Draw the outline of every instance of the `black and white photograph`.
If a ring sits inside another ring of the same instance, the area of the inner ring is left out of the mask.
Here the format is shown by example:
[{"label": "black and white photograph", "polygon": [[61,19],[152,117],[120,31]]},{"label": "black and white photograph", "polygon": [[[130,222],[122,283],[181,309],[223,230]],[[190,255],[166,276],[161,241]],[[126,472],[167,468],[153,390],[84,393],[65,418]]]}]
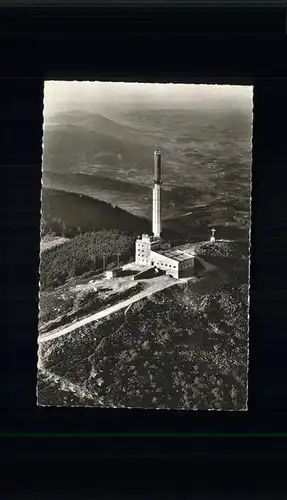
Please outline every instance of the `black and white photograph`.
[{"label": "black and white photograph", "polygon": [[253,87],[245,85],[66,81],[46,81],[44,85],[40,258],[37,400],[39,406],[185,410],[245,411],[248,407],[249,342],[249,290],[251,222]]}]

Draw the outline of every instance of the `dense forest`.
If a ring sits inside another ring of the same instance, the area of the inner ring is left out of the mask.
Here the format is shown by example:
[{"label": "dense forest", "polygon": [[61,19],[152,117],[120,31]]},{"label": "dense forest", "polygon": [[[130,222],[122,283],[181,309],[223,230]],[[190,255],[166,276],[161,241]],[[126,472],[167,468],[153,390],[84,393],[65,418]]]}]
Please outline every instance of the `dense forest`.
[{"label": "dense forest", "polygon": [[77,236],[59,246],[48,249],[41,254],[40,270],[41,290],[50,290],[64,283],[70,278],[83,275],[85,273],[102,270],[103,264],[103,256],[105,256],[105,263],[108,267],[112,267],[117,264],[118,254],[120,257],[121,262],[126,262],[134,256],[134,237],[123,232],[117,229],[112,229],[88,233]]},{"label": "dense forest", "polygon": [[[151,228],[148,220],[133,215],[119,208],[89,197],[67,192],[44,188],[42,200],[43,211],[42,216],[41,233],[42,237],[48,234],[67,237],[70,239],[57,246],[49,248],[41,252],[40,277],[42,290],[50,290],[64,283],[73,276],[80,276],[86,273],[101,271],[103,266],[103,256],[105,256],[105,265],[111,267],[116,265],[119,254],[122,264],[130,261],[134,256],[134,243],[137,235],[145,232],[150,233]],[[163,237],[176,243],[184,243],[186,236],[180,236],[173,230],[163,229]]]},{"label": "dense forest", "polygon": [[50,171],[43,171],[43,181],[45,186],[52,188],[54,184],[59,184],[63,186],[62,189],[68,192],[77,192],[76,189],[87,186],[97,191],[106,191],[110,192],[115,191],[126,194],[127,193],[131,193],[135,195],[143,195],[151,197],[151,189],[149,186],[141,185],[135,183],[124,181],[114,178],[105,177],[100,175],[91,175],[82,172],[74,173],[61,173]]},{"label": "dense forest", "polygon": [[150,228],[150,224],[148,220],[137,217],[123,210],[118,207],[114,207],[105,202],[101,201],[85,196],[58,190],[54,190],[43,188],[42,195],[42,223],[41,221],[42,236],[51,231],[58,236],[72,237],[82,233],[104,229],[108,230],[116,227],[120,230],[131,232],[147,232]]}]

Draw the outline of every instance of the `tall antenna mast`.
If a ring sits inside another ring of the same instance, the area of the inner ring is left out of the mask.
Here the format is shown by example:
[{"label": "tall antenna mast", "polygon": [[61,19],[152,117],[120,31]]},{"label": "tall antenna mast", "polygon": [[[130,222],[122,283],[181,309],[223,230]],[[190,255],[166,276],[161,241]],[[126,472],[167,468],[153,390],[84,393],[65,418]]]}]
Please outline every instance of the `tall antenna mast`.
[{"label": "tall antenna mast", "polygon": [[162,184],[161,175],[161,153],[158,149],[154,151],[153,181],[153,197],[152,220],[152,229],[154,237],[159,238],[161,235],[161,182]]}]

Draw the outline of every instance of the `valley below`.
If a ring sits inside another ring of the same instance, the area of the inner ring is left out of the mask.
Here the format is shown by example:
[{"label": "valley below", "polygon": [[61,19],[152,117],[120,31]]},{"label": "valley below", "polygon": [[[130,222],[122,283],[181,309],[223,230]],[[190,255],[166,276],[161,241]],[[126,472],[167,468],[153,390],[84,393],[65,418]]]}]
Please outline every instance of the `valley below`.
[{"label": "valley below", "polygon": [[[40,406],[89,406],[93,407],[210,410],[246,410],[248,374],[249,244],[250,233],[252,115],[242,110],[150,110],[125,111],[108,117],[89,111],[58,112],[47,120],[44,129],[43,174],[39,311],[39,337],[67,329],[74,324],[122,303],[124,307],[74,328],[60,336],[39,342],[37,399]],[[136,282],[129,273],[108,281],[103,271],[133,263],[135,239],[139,234],[151,232],[153,150],[161,148],[163,185],[162,208],[163,240],[183,249],[196,248],[197,255],[206,261],[214,271],[191,279],[177,281],[167,276]],[[209,245],[210,230],[215,227],[217,240],[214,245]]]},{"label": "valley below", "polygon": [[109,203],[137,216],[151,219],[152,156],[154,148],[161,147],[163,162],[163,207],[162,216],[165,225],[174,227],[178,220],[182,232],[191,233],[196,226],[220,226],[224,232],[223,238],[228,237],[227,231],[249,232],[250,225],[252,115],[238,111],[207,112],[183,111],[179,112],[164,110],[155,112],[150,110],[145,112],[132,112],[116,116],[117,121],[87,113],[58,114],[57,123],[47,123],[44,129],[43,183],[45,187],[83,195]]}]

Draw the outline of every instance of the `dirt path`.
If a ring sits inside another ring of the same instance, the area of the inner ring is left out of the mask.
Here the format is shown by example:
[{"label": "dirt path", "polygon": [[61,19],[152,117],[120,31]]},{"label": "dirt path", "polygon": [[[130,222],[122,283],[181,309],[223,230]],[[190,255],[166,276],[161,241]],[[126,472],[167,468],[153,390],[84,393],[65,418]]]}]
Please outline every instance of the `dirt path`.
[{"label": "dirt path", "polygon": [[[148,280],[149,284],[146,290],[142,291],[127,299],[105,309],[73,323],[68,326],[44,333],[38,335],[38,343],[42,343],[59,337],[67,334],[81,327],[104,318],[122,309],[127,308],[136,302],[153,294],[180,283],[183,283],[188,281],[193,278],[183,278],[176,280],[166,276],[161,276],[156,278],[151,285],[151,280]],[[206,272],[215,271],[216,267],[204,261],[204,260],[197,256],[197,258],[204,268]],[[193,244],[188,247],[190,251],[196,248],[197,244]]]},{"label": "dirt path", "polygon": [[59,337],[67,334],[83,326],[99,320],[122,309],[127,307],[140,300],[172,286],[176,285],[182,282],[186,282],[189,278],[185,279],[174,280],[171,278],[165,276],[157,277],[154,284],[146,290],[142,291],[130,298],[105,309],[80,320],[64,328],[51,331],[38,336],[38,343],[41,343],[58,338]]}]

